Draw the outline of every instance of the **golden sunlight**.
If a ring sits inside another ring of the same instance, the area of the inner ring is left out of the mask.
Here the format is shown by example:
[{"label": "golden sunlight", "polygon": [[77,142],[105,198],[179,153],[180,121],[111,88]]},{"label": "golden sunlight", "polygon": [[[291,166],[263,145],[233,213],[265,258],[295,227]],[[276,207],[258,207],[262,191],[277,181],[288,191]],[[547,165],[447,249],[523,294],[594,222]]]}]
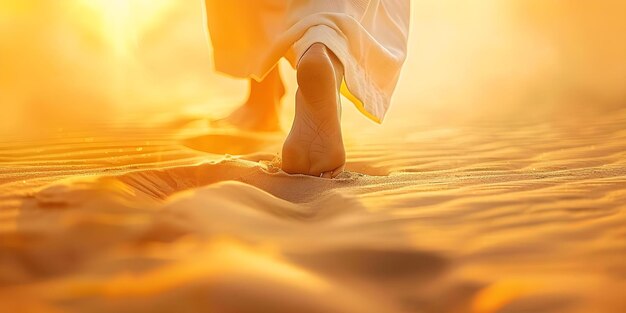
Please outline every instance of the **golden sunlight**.
[{"label": "golden sunlight", "polygon": [[96,13],[100,18],[100,20],[84,20],[83,22],[91,23],[91,27],[101,30],[115,52],[119,56],[128,56],[134,45],[136,45],[137,39],[141,32],[152,27],[163,18],[168,9],[174,4],[174,0],[80,0],[77,4],[80,9],[86,8]]},{"label": "golden sunlight", "polygon": [[626,312],[626,109],[626,0],[499,0],[0,0],[0,307],[2,312],[191,312],[492,313],[515,312],[551,313]]}]

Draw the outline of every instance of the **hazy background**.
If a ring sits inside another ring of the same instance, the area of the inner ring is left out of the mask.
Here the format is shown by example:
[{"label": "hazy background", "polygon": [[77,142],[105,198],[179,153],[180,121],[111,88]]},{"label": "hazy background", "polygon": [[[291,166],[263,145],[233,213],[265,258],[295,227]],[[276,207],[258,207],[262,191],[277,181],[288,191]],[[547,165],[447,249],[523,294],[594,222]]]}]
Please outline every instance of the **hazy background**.
[{"label": "hazy background", "polygon": [[[205,34],[201,1],[145,0],[0,0],[0,139],[17,136],[38,135],[104,123],[112,124],[130,121],[166,120],[181,115],[223,114],[246,97],[246,81],[230,79],[213,71],[210,48]],[[621,0],[577,1],[559,0],[482,0],[478,1],[424,0],[412,2],[412,22],[409,57],[386,124],[402,118],[413,118],[417,120],[462,122],[527,121],[589,115],[626,107],[626,2]],[[293,92],[293,72],[283,64],[285,78]],[[346,119],[358,119],[356,110],[346,110]],[[292,110],[291,98],[286,98],[286,111]]]}]

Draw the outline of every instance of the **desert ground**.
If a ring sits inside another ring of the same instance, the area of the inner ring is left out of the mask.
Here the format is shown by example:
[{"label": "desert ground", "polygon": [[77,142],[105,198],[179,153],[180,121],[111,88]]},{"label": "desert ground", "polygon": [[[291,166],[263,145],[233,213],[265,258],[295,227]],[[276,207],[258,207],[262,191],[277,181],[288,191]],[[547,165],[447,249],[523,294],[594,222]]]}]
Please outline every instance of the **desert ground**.
[{"label": "desert ground", "polygon": [[[276,167],[281,138],[237,133],[199,131],[202,135],[181,134],[173,128],[100,130],[97,136],[67,133],[45,142],[18,142],[2,145],[1,242],[0,301],[14,311],[33,312],[169,312],[173,311],[274,312],[618,312],[624,309],[626,204],[626,111],[597,120],[566,124],[531,124],[515,127],[457,127],[401,125],[354,135],[348,143],[348,170],[336,180],[285,174]],[[230,149],[239,155],[222,156]]]},{"label": "desert ground", "polygon": [[[516,14],[502,26],[502,8],[491,4],[454,11],[455,1],[423,1],[415,7],[411,52],[389,116],[381,126],[364,119],[344,98],[343,124],[347,155],[346,171],[334,180],[282,173],[279,152],[285,133],[259,133],[212,127],[208,120],[233,109],[246,95],[245,85],[210,72],[210,53],[200,28],[202,18],[195,7],[171,4],[156,8],[141,21],[120,26],[143,25],[133,36],[141,40],[128,48],[127,41],[93,30],[120,18],[113,11],[102,11],[104,7],[25,6],[2,0],[10,25],[21,25],[31,41],[5,31],[0,38],[14,43],[0,60],[9,75],[0,76],[2,111],[0,136],[0,307],[2,312],[320,312],[617,313],[626,311],[626,114],[624,43],[607,31],[625,20],[616,15],[597,16],[611,6],[610,0],[565,10],[557,1],[543,5],[508,1]],[[293,73],[282,63],[288,93],[284,100],[284,130],[293,116]],[[62,48],[49,50],[53,60],[40,61],[49,41],[60,33],[69,36]],[[69,19],[78,9],[100,14],[98,22]],[[50,28],[27,27],[35,20],[47,22]],[[559,25],[548,22],[553,14],[562,14]],[[581,21],[600,34],[582,32]]]}]

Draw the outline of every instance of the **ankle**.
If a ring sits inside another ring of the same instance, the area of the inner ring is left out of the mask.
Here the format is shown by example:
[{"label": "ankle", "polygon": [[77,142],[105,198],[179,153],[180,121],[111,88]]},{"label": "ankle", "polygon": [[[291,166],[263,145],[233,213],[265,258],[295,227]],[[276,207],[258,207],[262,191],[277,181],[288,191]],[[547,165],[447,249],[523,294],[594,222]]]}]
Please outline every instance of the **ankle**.
[{"label": "ankle", "polygon": [[324,44],[316,43],[310,47],[300,60],[297,71],[298,90],[297,96],[302,98],[307,105],[314,105],[335,103],[339,101],[338,96],[340,85],[343,78],[342,68],[335,65],[334,59],[334,55]]}]

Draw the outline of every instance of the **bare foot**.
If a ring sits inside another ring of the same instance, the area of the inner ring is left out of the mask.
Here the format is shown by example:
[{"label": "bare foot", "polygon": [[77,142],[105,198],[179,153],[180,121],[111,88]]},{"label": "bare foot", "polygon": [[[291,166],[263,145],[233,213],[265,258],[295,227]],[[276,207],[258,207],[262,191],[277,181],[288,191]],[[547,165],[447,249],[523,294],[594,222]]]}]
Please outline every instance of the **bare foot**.
[{"label": "bare foot", "polygon": [[247,101],[228,116],[222,119],[214,120],[210,122],[212,126],[221,127],[233,127],[245,130],[273,132],[281,130],[280,123],[280,116],[281,100],[285,93],[285,89],[279,74],[278,67],[275,67],[262,82],[257,82],[250,79],[250,92]]},{"label": "bare foot", "polygon": [[339,89],[343,76],[343,67],[334,54],[321,43],[316,43],[310,47],[300,60],[297,70],[298,89],[296,95],[296,103],[295,118],[290,132],[284,144],[282,154],[282,168],[285,172],[293,174],[303,174],[328,178],[336,177],[343,171],[345,163],[345,152],[342,137],[340,121],[340,102]]}]

